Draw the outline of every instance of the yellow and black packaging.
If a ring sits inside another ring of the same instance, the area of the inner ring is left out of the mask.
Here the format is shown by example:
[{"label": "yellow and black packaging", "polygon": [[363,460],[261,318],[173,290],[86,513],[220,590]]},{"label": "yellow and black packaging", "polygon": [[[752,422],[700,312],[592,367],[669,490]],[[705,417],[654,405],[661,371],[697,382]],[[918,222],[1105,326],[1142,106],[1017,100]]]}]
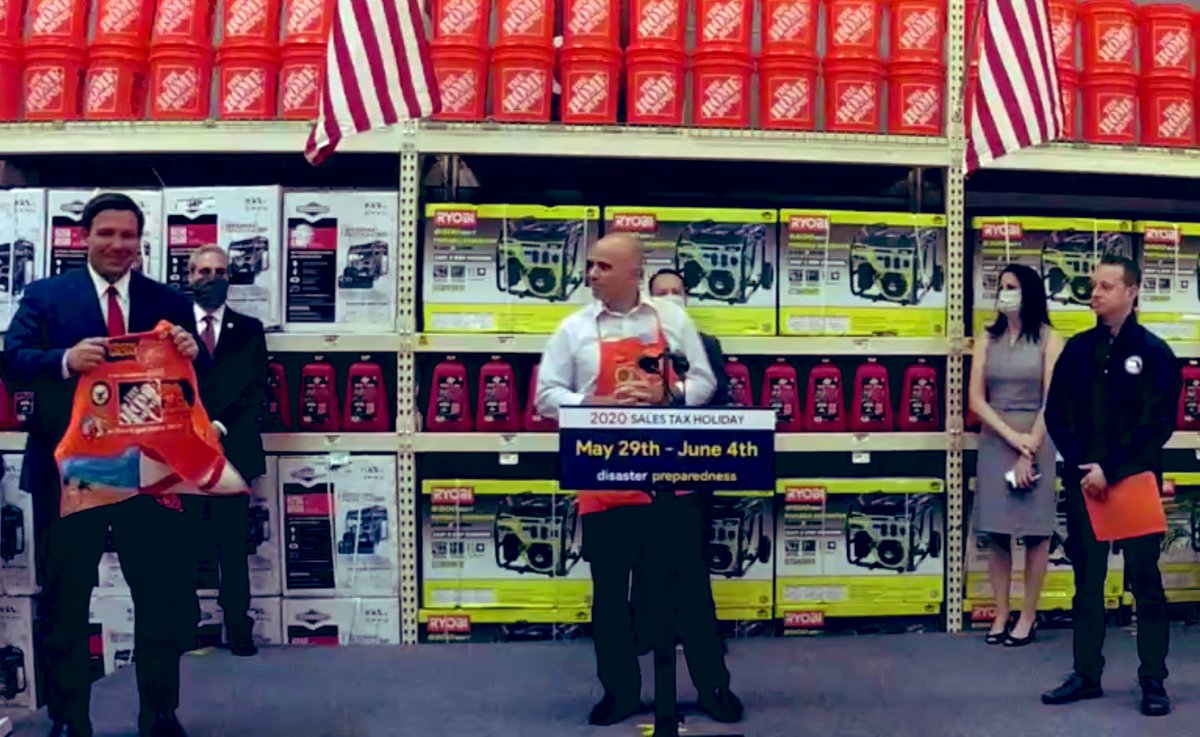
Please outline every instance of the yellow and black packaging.
[{"label": "yellow and black packaging", "polygon": [[471,205],[454,203],[426,205],[423,253],[423,328],[424,332],[487,333],[552,333],[564,317],[591,301],[585,273],[589,249],[599,236],[599,207],[575,206],[546,207],[534,205]]},{"label": "yellow and black packaging", "polygon": [[688,311],[701,331],[720,336],[776,334],[777,246],[777,210],[631,207],[604,207],[605,233],[625,232],[637,237],[644,245],[644,266],[646,286],[653,275],[662,268],[681,272],[688,295]]},{"label": "yellow and black packaging", "polygon": [[1168,528],[1162,544],[1162,551],[1159,563],[1168,600],[1172,602],[1200,602],[1200,473],[1166,472],[1163,479],[1163,504],[1167,516]]},{"label": "yellow and black packaging", "polygon": [[751,621],[773,619],[774,573],[774,534],[773,493],[769,492],[716,492],[710,503],[707,545],[709,573],[718,619],[726,621]]},{"label": "yellow and black packaging", "polygon": [[574,640],[586,635],[591,611],[578,609],[422,609],[419,613],[418,642],[445,644]]},{"label": "yellow and black packaging", "polygon": [[1139,236],[1142,273],[1138,312],[1140,322],[1165,340],[1192,341],[1200,340],[1200,224],[1145,221],[1137,221],[1133,224],[1134,232]]},{"label": "yellow and black packaging", "polygon": [[786,209],[780,212],[781,252],[780,333],[785,335],[890,336],[921,337],[945,335],[946,224],[944,215]]}]

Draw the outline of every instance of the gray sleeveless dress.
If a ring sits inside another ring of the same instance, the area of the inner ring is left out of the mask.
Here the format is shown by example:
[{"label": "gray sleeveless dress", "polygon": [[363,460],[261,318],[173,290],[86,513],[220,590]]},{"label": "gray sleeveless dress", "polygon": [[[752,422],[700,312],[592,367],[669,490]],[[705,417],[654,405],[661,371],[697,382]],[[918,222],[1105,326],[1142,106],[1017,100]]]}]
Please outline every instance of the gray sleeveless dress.
[{"label": "gray sleeveless dress", "polygon": [[[1034,486],[1024,490],[1011,490],[1004,477],[1018,459],[1018,452],[985,424],[979,436],[974,513],[975,532],[1025,536],[1050,536],[1056,527],[1055,460],[1057,454],[1048,436],[1038,450],[1036,460],[1041,476]],[[1043,375],[1045,340],[1034,343],[1021,338],[1011,345],[1007,336],[993,338],[985,334],[988,344],[985,371],[986,392],[990,406],[997,411],[1008,425],[1019,432],[1030,432],[1043,401]]]}]

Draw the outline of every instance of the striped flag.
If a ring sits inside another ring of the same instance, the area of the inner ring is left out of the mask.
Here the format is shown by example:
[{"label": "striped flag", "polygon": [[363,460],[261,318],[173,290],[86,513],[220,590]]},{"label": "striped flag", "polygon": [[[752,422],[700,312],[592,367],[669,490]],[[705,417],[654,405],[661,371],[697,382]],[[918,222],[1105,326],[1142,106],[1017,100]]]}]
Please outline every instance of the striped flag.
[{"label": "striped flag", "polygon": [[978,38],[971,46],[978,51],[978,83],[967,85],[965,170],[968,174],[1009,153],[1059,139],[1064,133],[1064,115],[1046,0],[982,0],[977,18],[968,18],[968,39]]},{"label": "striped flag", "polygon": [[326,72],[318,119],[307,141],[304,155],[314,165],[326,160],[345,137],[394,125],[404,120],[425,118],[440,111],[441,103],[433,73],[420,0],[337,0],[333,26],[326,50]]}]

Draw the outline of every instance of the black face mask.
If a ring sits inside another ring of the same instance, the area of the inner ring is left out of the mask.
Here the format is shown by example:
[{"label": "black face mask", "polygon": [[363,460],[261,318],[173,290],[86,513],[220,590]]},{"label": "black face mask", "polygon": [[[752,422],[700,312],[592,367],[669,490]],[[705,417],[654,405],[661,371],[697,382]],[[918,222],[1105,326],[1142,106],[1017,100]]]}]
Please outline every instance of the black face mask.
[{"label": "black face mask", "polygon": [[214,277],[214,278],[202,280],[192,285],[193,298],[196,304],[205,310],[215,310],[225,303],[229,286],[228,278]]}]

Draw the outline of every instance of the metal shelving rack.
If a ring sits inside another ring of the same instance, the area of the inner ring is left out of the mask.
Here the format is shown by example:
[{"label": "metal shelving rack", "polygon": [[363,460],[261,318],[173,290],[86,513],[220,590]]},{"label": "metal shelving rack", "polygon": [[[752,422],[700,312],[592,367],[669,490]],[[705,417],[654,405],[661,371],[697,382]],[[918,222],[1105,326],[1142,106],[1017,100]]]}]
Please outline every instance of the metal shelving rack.
[{"label": "metal shelving rack", "polygon": [[[528,353],[541,351],[544,335],[434,335],[417,333],[417,261],[421,158],[428,155],[525,156],[804,163],[916,167],[944,170],[948,235],[947,292],[947,334],[945,338],[729,337],[722,340],[729,354],[851,355],[856,354],[945,356],[946,429],[938,433],[780,435],[776,445],[781,452],[944,451],[947,507],[946,629],[961,630],[963,589],[963,453],[974,446],[974,436],[963,433],[964,358],[972,345],[966,337],[965,272],[966,257],[963,105],[961,88],[965,73],[965,0],[950,0],[947,23],[946,136],[935,138],[807,133],[539,125],[461,124],[411,122],[345,140],[341,152],[398,156],[400,220],[397,267],[397,329],[393,334],[271,334],[267,339],[270,351],[397,352],[396,433],[327,435],[290,433],[265,436],[269,452],[375,452],[396,454],[401,579],[402,643],[417,641],[418,603],[416,458],[424,453],[552,453],[556,447],[555,434],[425,434],[417,432],[415,359],[418,353]],[[310,126],[303,123],[143,123],[0,124],[0,157],[66,154],[300,154]],[[1069,144],[1024,151],[996,162],[993,168],[1022,171],[1116,174],[1151,171],[1160,176],[1195,177],[1200,173],[1200,150],[1174,151]],[[1168,447],[1200,449],[1200,434],[1178,432]],[[24,443],[22,433],[0,433],[0,450],[18,451]],[[1200,356],[1200,343],[1178,346],[1180,356]]]}]

